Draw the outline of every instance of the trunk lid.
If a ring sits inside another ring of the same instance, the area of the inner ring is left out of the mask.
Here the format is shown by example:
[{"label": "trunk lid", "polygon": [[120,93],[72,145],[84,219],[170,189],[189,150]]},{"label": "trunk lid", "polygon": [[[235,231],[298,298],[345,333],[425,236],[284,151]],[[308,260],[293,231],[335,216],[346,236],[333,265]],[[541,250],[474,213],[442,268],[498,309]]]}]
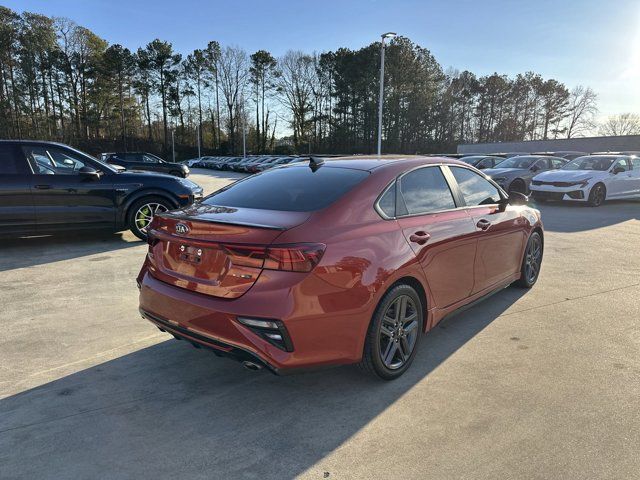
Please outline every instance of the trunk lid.
[{"label": "trunk lid", "polygon": [[149,233],[150,273],[159,280],[172,285],[212,296],[226,298],[236,298],[247,292],[256,281],[262,271],[265,248],[272,243],[284,231],[301,224],[310,217],[311,212],[292,212],[224,207],[201,204],[196,204],[190,207],[160,215],[154,219]]}]

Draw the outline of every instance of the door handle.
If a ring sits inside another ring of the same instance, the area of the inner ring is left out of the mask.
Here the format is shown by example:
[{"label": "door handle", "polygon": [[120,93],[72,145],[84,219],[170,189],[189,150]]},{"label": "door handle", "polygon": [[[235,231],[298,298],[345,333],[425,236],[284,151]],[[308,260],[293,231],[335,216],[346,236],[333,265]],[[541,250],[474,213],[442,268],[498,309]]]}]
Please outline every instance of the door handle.
[{"label": "door handle", "polygon": [[424,245],[430,238],[430,234],[426,232],[422,231],[418,231],[411,235],[409,238],[410,241],[416,243],[420,245]]},{"label": "door handle", "polygon": [[35,185],[34,188],[42,190],[50,189],[51,187],[51,185],[47,185],[42,184],[38,185]]},{"label": "door handle", "polygon": [[481,219],[477,222],[476,226],[482,230],[484,231],[488,229],[491,225],[491,222],[485,219]]}]

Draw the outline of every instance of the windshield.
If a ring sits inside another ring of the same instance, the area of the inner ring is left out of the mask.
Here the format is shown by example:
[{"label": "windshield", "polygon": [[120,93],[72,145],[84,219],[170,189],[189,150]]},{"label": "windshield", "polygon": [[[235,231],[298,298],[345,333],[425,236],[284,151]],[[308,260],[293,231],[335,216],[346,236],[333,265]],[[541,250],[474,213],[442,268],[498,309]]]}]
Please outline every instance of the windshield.
[{"label": "windshield", "polygon": [[612,156],[604,156],[598,155],[596,156],[585,156],[579,157],[565,164],[562,168],[564,170],[590,170],[605,171],[609,169],[615,160],[622,157]]},{"label": "windshield", "polygon": [[368,176],[368,172],[364,171],[344,168],[321,167],[316,170],[306,167],[289,167],[281,169],[270,170],[247,178],[222,189],[207,197],[202,203],[209,205],[269,210],[305,212],[318,210],[324,208],[335,201]]},{"label": "windshield", "polygon": [[524,156],[519,156],[515,157],[512,157],[501,162],[493,168],[505,168],[526,169],[530,167],[539,157]]},{"label": "windshield", "polygon": [[468,157],[463,157],[459,159],[467,164],[474,165],[483,159],[487,158],[489,157],[483,156],[470,156]]},{"label": "windshield", "polygon": [[86,157],[99,164],[99,170],[114,173],[120,173],[122,170],[113,167],[102,160],[98,159],[95,157],[85,152],[79,150],[72,147],[66,146],[71,150],[81,155]]}]

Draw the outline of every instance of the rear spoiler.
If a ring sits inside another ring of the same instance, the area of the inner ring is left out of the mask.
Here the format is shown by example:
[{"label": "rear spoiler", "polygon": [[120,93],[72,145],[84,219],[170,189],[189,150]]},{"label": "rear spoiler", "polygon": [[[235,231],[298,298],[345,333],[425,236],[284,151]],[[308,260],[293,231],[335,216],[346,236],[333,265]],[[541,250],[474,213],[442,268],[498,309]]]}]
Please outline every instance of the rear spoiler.
[{"label": "rear spoiler", "polygon": [[[261,224],[249,222],[219,219],[210,220],[199,218],[195,221],[206,223],[218,223],[244,226],[282,231],[287,230],[287,227],[278,226]],[[194,217],[180,215],[169,213],[162,213],[157,216],[181,220],[192,221]]]}]

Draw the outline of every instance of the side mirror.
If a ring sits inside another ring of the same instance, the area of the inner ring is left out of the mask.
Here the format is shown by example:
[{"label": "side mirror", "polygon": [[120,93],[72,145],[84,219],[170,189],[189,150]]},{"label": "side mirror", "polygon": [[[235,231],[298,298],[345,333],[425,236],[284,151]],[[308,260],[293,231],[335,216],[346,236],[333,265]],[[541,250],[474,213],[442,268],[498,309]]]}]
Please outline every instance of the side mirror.
[{"label": "side mirror", "polygon": [[616,166],[613,171],[613,174],[616,175],[620,173],[624,173],[626,170],[624,167],[620,166]]},{"label": "side mirror", "polygon": [[516,206],[521,205],[526,205],[530,199],[525,195],[519,192],[513,191],[509,193],[509,198],[505,199],[503,203],[512,205]]},{"label": "side mirror", "polygon": [[99,172],[93,168],[88,166],[82,166],[78,171],[79,175],[85,179],[90,180],[97,180],[101,177],[100,176]]},{"label": "side mirror", "polygon": [[529,169],[533,172],[536,172],[540,170],[540,167],[536,165],[534,165]]}]

